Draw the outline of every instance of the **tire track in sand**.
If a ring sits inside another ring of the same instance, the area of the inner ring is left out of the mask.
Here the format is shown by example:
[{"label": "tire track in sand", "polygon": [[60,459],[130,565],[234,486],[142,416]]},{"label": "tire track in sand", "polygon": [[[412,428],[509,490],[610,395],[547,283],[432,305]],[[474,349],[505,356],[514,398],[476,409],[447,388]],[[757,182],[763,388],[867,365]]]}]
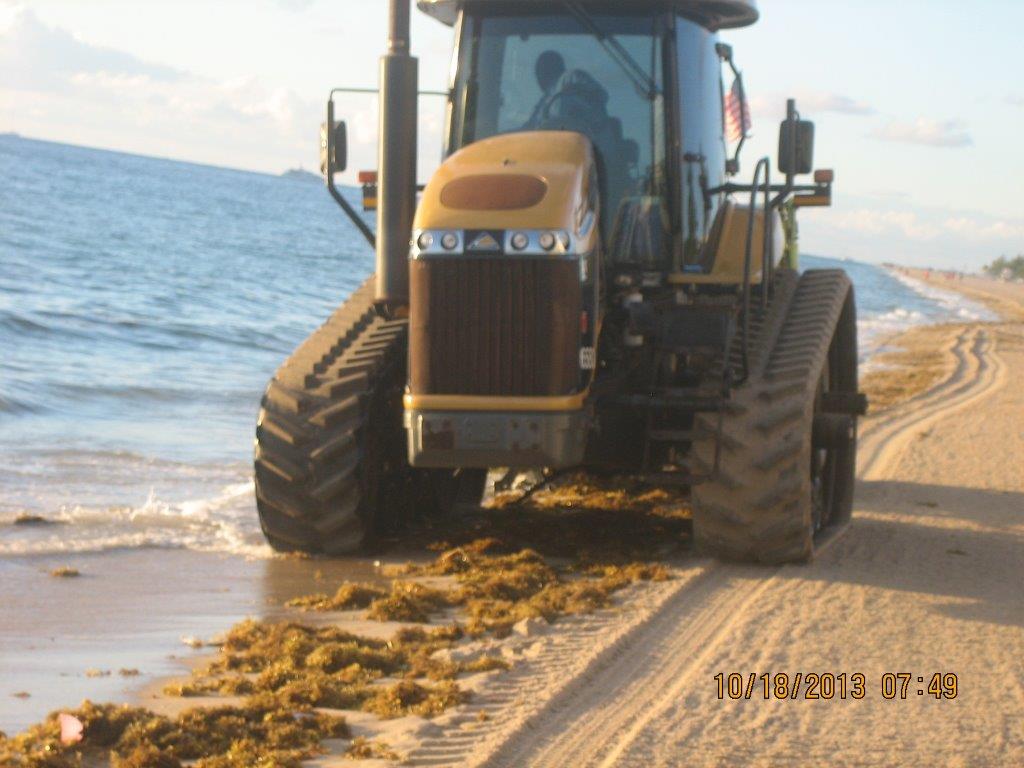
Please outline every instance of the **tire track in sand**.
[{"label": "tire track in sand", "polygon": [[569,683],[535,718],[505,743],[484,765],[493,768],[517,766],[610,766],[658,712],[681,701],[695,671],[751,603],[767,588],[778,568],[766,572],[762,567],[709,563],[700,575],[681,587],[657,613],[641,625],[609,654],[592,665],[585,674]]},{"label": "tire track in sand", "polygon": [[942,383],[923,395],[872,419],[862,432],[858,452],[858,479],[863,480],[875,480],[884,478],[916,436],[939,421],[971,406],[1002,385],[1006,378],[1006,367],[997,352],[994,336],[984,328],[975,326],[964,330],[958,337],[950,353],[957,359],[953,374]]}]

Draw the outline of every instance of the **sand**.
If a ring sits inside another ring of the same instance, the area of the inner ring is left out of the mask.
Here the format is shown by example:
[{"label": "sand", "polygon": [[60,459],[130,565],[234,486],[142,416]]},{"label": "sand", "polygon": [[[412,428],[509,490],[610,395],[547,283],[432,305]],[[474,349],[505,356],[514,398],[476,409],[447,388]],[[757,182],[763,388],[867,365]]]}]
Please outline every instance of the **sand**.
[{"label": "sand", "polygon": [[[671,560],[674,580],[632,586],[618,595],[614,608],[547,624],[541,620],[524,621],[509,638],[468,641],[456,653],[500,653],[512,669],[459,681],[474,694],[470,702],[429,721],[415,716],[385,722],[360,712],[349,716],[355,735],[384,741],[411,765],[580,766],[1024,765],[1024,421],[1024,288],[979,280],[949,281],[937,275],[937,286],[963,291],[999,310],[1007,321],[916,330],[891,342],[893,374],[865,385],[887,397],[862,424],[860,478],[853,524],[826,545],[811,565],[768,568],[724,564],[687,554]],[[6,598],[4,616],[20,629],[0,646],[4,677],[0,714],[10,731],[60,704],[121,696],[160,709],[182,705],[157,694],[164,677],[200,653],[180,644],[181,635],[209,636],[244,615],[278,615],[288,597],[333,589],[341,579],[371,580],[378,571],[371,561],[253,561],[164,552],[35,562],[4,574],[20,596]],[[719,700],[715,674],[754,673],[864,675],[864,698],[764,700],[759,679],[749,700]],[[958,696],[937,700],[925,691],[934,673],[957,674]],[[884,698],[883,675],[909,673],[906,698]],[[320,766],[363,765],[339,756],[346,744],[329,744],[334,753],[314,762]],[[42,675],[39,666],[57,661],[75,683],[62,692],[55,668]],[[49,569],[68,564],[84,574],[78,579],[51,579]],[[140,666],[143,679],[129,682],[115,673],[123,666]],[[89,667],[116,670],[110,678],[85,678]],[[349,615],[343,624],[362,633],[370,624]],[[34,695],[27,700],[8,696],[23,687]],[[405,559],[401,552],[386,557],[385,564]],[[39,644],[55,648],[40,657]]]},{"label": "sand", "polygon": [[[83,700],[139,702],[149,698],[148,687],[161,687],[164,679],[182,673],[204,650],[188,647],[183,638],[210,639],[247,616],[275,616],[287,600],[345,579],[368,581],[378,573],[371,560],[313,561],[290,559],[254,560],[183,550],[153,549],[7,559],[0,562],[0,730],[13,735],[59,707],[76,705]],[[77,579],[51,578],[52,569],[68,565],[82,573]],[[120,669],[138,669],[138,676],[120,676]]]}]

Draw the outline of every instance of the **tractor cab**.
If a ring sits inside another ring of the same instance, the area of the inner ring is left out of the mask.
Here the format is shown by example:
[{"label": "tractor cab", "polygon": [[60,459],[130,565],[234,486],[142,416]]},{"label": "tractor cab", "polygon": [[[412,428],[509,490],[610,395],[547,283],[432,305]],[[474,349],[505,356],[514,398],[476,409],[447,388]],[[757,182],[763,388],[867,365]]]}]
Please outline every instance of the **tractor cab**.
[{"label": "tractor cab", "polygon": [[653,253],[630,253],[620,245],[612,260],[659,264],[668,260],[670,243],[667,121],[664,42],[671,22],[667,14],[573,11],[556,3],[546,7],[486,5],[467,8],[461,26],[448,148],[448,154],[486,137],[532,131],[572,131],[589,138],[596,161],[602,213],[600,226],[604,241],[611,244],[615,227],[636,225],[639,211],[646,211],[651,225]]},{"label": "tractor cab", "polygon": [[521,3],[467,3],[459,27],[446,155],[487,137],[531,131],[573,131],[590,139],[596,161],[601,210],[599,226],[606,250],[605,259],[612,271],[646,270],[666,272],[699,266],[699,256],[720,205],[726,167],[722,98],[722,58],[707,19],[695,20],[660,3],[600,5],[571,2]]}]

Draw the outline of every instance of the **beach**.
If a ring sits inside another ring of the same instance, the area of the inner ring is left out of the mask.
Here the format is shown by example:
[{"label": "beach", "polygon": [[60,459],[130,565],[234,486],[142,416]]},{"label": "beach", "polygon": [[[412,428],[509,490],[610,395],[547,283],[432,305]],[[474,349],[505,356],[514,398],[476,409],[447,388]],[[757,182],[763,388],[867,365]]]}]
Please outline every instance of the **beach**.
[{"label": "beach", "polygon": [[[668,581],[640,581],[616,592],[611,606],[558,619],[521,621],[506,637],[463,638],[450,653],[499,655],[509,667],[461,677],[469,700],[430,718],[409,714],[389,719],[358,711],[342,712],[355,736],[383,745],[412,765],[807,765],[935,764],[998,766],[1024,763],[1024,678],[1024,604],[1018,591],[1024,575],[1024,478],[1018,470],[1024,451],[1024,393],[1012,383],[1024,373],[1024,327],[1012,310],[1024,306],[1024,287],[977,279],[964,281],[964,291],[1002,313],[1006,321],[921,327],[887,340],[879,367],[865,379],[865,389],[888,388],[888,405],[875,408],[861,426],[859,482],[853,524],[825,545],[810,565],[762,568],[709,561],[689,552],[684,543],[659,558],[672,572]],[[372,558],[340,561],[286,558],[250,559],[182,551],[49,557],[5,567],[5,614],[18,629],[2,649],[8,693],[30,693],[16,705],[45,699],[57,708],[84,699],[131,702],[171,716],[187,707],[235,702],[237,698],[184,699],[162,693],[166,682],[187,680],[189,670],[216,652],[216,646],[199,647],[245,616],[336,625],[353,632],[385,637],[402,623],[368,621],[361,610],[312,614],[284,606],[289,599],[355,582],[385,585],[401,563],[432,557],[414,541]],[[829,698],[780,697],[773,685],[766,700],[760,675],[833,675],[835,680],[863,679],[863,697],[837,687]],[[751,696],[720,697],[715,675],[758,676]],[[339,738],[315,765],[355,765],[344,753],[352,742]],[[935,674],[956,676],[955,699],[927,691]],[[77,568],[80,578],[52,579],[45,573],[60,564]],[[891,676],[908,675],[906,691],[887,688]],[[923,380],[912,360],[931,359]]]}]

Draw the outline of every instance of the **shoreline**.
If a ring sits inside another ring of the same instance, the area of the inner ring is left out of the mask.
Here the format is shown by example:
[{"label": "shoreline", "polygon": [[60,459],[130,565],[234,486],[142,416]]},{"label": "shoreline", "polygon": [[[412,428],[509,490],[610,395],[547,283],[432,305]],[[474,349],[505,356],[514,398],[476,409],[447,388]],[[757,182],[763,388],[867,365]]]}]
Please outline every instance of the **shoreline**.
[{"label": "shoreline", "polygon": [[992,278],[974,275],[965,275],[959,279],[948,279],[943,272],[936,270],[928,270],[909,268],[901,268],[903,272],[927,285],[944,290],[960,294],[984,304],[997,313],[1004,322],[1024,322],[1024,284],[1003,281]]},{"label": "shoreline", "polygon": [[862,374],[861,387],[869,396],[869,415],[876,415],[923,396],[952,374],[955,363],[953,351],[958,339],[967,329],[977,326],[993,326],[1024,321],[1024,286],[1004,283],[986,278],[967,276],[951,279],[946,272],[902,267],[889,267],[892,271],[909,277],[925,285],[948,293],[962,295],[996,313],[995,319],[966,320],[950,320],[916,325],[883,337],[869,361],[871,366]]}]

